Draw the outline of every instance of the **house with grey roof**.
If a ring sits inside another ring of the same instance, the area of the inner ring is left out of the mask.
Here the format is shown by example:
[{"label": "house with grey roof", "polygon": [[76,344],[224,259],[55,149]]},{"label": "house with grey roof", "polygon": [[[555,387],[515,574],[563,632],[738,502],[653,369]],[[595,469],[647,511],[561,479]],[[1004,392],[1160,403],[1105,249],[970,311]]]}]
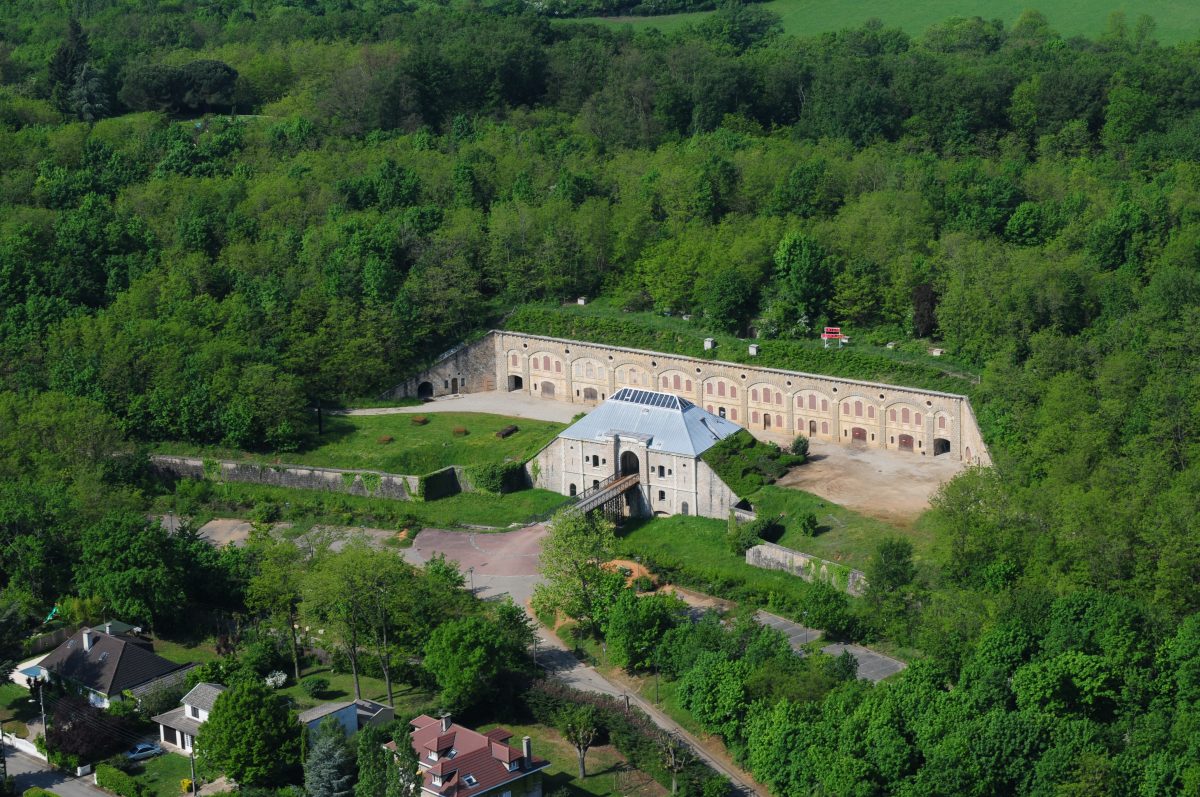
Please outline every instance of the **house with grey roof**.
[{"label": "house with grey roof", "polygon": [[689,514],[724,519],[740,499],[701,458],[706,450],[742,429],[738,424],[671,393],[623,387],[588,414],[562,432],[535,456],[531,472],[535,486],[571,496],[586,496],[614,489],[619,490],[622,515],[634,516]]},{"label": "house with grey roof", "polygon": [[[57,647],[38,663],[39,677],[55,677],[83,691],[93,705],[104,708],[114,703],[179,679],[195,665],[173,662],[155,654],[149,641],[130,635],[104,632],[102,625],[92,628],[82,628]],[[116,631],[115,624],[107,624],[111,630]]]},{"label": "house with grey roof", "polygon": [[151,718],[159,727],[160,740],[166,749],[188,755],[194,748],[195,740],[201,726],[208,718],[218,697],[227,689],[223,685],[201,682],[195,685],[181,700],[180,706],[165,713]]},{"label": "house with grey roof", "polygon": [[385,725],[394,719],[394,709],[386,705],[370,700],[361,698],[356,700],[324,703],[299,713],[297,719],[306,729],[315,730],[327,717],[333,717],[348,736],[368,725]]}]

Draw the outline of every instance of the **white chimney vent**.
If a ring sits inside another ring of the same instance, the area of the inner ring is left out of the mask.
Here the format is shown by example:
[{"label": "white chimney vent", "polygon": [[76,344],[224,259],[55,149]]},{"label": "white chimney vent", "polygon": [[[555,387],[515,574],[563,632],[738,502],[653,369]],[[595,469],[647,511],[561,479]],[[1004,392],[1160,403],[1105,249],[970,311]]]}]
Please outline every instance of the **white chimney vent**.
[{"label": "white chimney vent", "polygon": [[446,714],[441,717],[441,728],[442,732],[448,732],[452,723],[451,715]]},{"label": "white chimney vent", "polygon": [[704,350],[712,350],[715,346],[715,339],[711,338],[704,338]]},{"label": "white chimney vent", "polygon": [[750,356],[758,356],[759,352],[759,344],[749,344],[748,348],[748,352]]},{"label": "white chimney vent", "polygon": [[92,631],[85,628],[82,633],[82,639],[83,649],[85,652],[90,651],[92,644]]},{"label": "white chimney vent", "polygon": [[522,740],[522,752],[527,764],[532,761],[532,748],[531,737],[525,735]]}]

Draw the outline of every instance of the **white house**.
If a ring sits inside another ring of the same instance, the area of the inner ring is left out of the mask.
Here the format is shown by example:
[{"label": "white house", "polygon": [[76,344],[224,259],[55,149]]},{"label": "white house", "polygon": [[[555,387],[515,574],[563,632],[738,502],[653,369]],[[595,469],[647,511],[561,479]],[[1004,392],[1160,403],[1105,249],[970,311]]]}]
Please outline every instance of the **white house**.
[{"label": "white house", "polygon": [[201,682],[191,689],[181,700],[182,706],[152,718],[160,726],[160,739],[169,749],[184,754],[190,753],[193,749],[200,726],[207,720],[217,698],[226,688],[217,684]]}]

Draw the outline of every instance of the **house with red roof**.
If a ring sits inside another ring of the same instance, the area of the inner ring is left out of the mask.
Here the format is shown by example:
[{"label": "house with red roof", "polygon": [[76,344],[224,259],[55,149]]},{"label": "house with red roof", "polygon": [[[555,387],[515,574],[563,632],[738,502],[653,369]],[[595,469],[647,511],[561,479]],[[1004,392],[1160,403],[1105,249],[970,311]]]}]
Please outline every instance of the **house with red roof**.
[{"label": "house with red roof", "polygon": [[[452,722],[448,715],[439,719],[424,715],[412,719],[411,742],[418,759],[423,778],[422,792],[430,797],[543,797],[542,772],[550,762],[534,756],[530,737],[525,736],[519,749],[507,744],[513,734],[499,727],[483,734]],[[394,751],[395,741],[387,746]]]}]

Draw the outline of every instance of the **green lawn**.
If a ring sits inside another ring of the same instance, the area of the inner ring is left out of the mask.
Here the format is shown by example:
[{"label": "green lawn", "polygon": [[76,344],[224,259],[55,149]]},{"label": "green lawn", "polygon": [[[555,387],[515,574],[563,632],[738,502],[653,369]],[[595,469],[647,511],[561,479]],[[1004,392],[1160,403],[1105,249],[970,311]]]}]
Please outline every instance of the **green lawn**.
[{"label": "green lawn", "polygon": [[[352,675],[347,672],[333,672],[327,667],[315,667],[302,670],[302,679],[311,676],[319,676],[331,682],[328,689],[313,699],[296,683],[278,691],[293,702],[299,712],[323,703],[353,700],[355,696]],[[435,699],[435,695],[407,684],[393,682],[393,697],[397,716],[403,715],[406,711],[428,708]],[[366,676],[359,676],[362,697],[386,704],[386,686],[383,679]]]},{"label": "green lawn", "polygon": [[[184,443],[162,443],[155,448],[158,453],[253,461],[271,464],[282,463],[348,469],[364,469],[419,476],[452,465],[468,465],[528,459],[564,428],[563,424],[479,413],[430,413],[426,415],[326,416],[324,435],[302,451],[273,454],[254,453],[219,447],[201,447]],[[496,438],[496,432],[510,425],[518,426],[517,432],[503,439]],[[414,424],[414,418],[427,418],[425,425]],[[455,430],[467,430],[465,436]]]},{"label": "green lawn", "polygon": [[509,743],[519,746],[521,738],[527,735],[531,738],[534,755],[550,760],[550,765],[543,773],[543,794],[551,794],[564,787],[573,797],[613,795],[624,795],[640,797],[660,797],[668,791],[644,773],[631,767],[621,753],[611,746],[594,747],[588,751],[586,759],[587,778],[578,778],[577,754],[556,729],[540,724],[527,725],[493,724],[478,727],[481,733],[500,726],[515,734]]},{"label": "green lawn", "polygon": [[156,637],[153,640],[154,652],[164,658],[177,663],[205,663],[220,658],[211,638],[195,641],[184,641],[168,640]]},{"label": "green lawn", "polygon": [[[859,26],[873,18],[879,18],[886,26],[899,27],[917,37],[932,26],[949,18],[979,16],[985,19],[1001,19],[1010,27],[1025,9],[1038,9],[1047,17],[1051,27],[1065,36],[1082,35],[1094,37],[1105,29],[1108,17],[1113,11],[1124,11],[1131,29],[1141,14],[1152,16],[1157,22],[1156,38],[1166,44],[1190,40],[1200,37],[1200,4],[1175,0],[1147,0],[1136,4],[1114,0],[1057,0],[1032,4],[1015,0],[878,0],[872,3],[850,3],[843,0],[775,0],[761,5],[780,16],[785,31],[791,34],[807,36]],[[649,17],[590,18],[560,21],[566,23],[593,22],[616,27],[630,25],[637,29],[654,27],[666,32],[677,30],[712,12],[698,12]]]},{"label": "green lawn", "polygon": [[39,714],[40,710],[37,704],[29,702],[31,698],[31,691],[9,681],[6,681],[0,685],[0,723],[5,731],[24,737],[28,734],[25,725],[26,721],[36,718]]},{"label": "green lawn", "polygon": [[[181,780],[191,778],[191,764],[189,758],[175,753],[167,752],[154,758],[139,762],[137,767],[130,773],[146,790],[145,794],[157,797],[175,797],[184,793],[181,787]],[[197,766],[197,776],[202,781],[216,779],[209,774],[202,772],[198,761]]]},{"label": "green lawn", "polygon": [[[904,537],[913,544],[915,562],[931,557],[935,540],[931,532],[919,523],[912,528],[901,528],[860,514],[803,491],[773,486],[763,488],[750,499],[760,517],[778,515],[784,515],[785,534],[777,543],[786,547],[858,569],[865,569],[879,539],[888,536]],[[804,537],[796,531],[796,518],[810,512],[817,516],[819,525],[816,537]]]}]

